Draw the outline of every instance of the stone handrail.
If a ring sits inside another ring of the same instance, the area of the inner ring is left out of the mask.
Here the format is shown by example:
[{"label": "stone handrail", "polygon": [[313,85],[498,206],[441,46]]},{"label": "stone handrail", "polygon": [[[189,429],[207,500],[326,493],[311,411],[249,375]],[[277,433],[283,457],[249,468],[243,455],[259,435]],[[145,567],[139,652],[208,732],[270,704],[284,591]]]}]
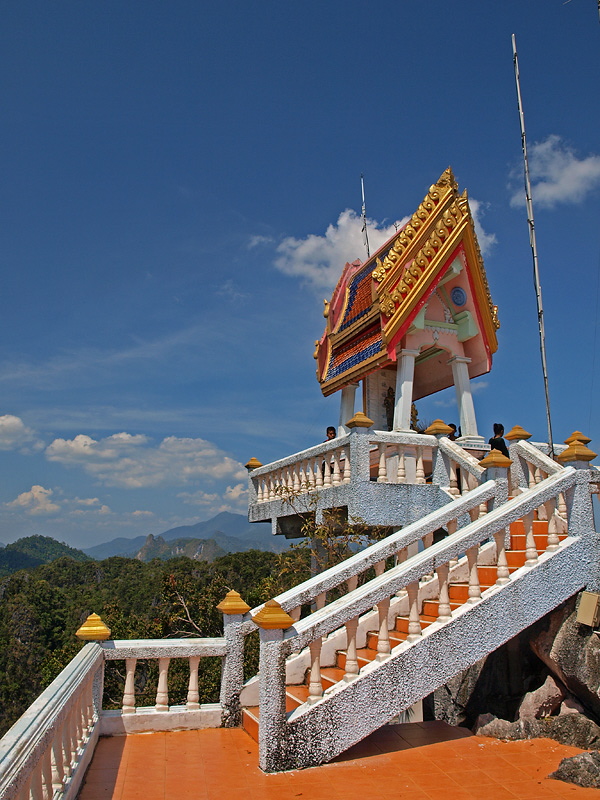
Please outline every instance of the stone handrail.
[{"label": "stone handrail", "polygon": [[333,631],[409,585],[419,581],[422,576],[433,572],[472,548],[478,547],[499,532],[504,536],[504,529],[514,522],[573,486],[578,472],[572,467],[562,468],[560,473],[549,477],[535,487],[533,492],[515,497],[457,531],[451,536],[435,544],[345,595],[342,602],[335,602],[298,621],[283,634],[283,650],[286,655],[306,646],[318,637],[326,636]]},{"label": "stone handrail", "polygon": [[47,687],[0,741],[0,797],[4,800],[29,800],[30,796],[36,798],[74,798],[92,753],[98,734],[103,678],[103,654],[99,644],[89,643],[73,659],[54,681]]},{"label": "stone handrail", "polygon": [[[0,740],[0,799],[5,800],[74,800],[99,736],[143,731],[216,727],[228,723],[223,702],[228,703],[232,694],[238,695],[243,676],[243,663],[234,657],[229,665],[227,656],[231,652],[226,633],[224,638],[156,640],[120,640],[88,643]],[[121,711],[101,711],[104,682],[104,661],[117,659],[126,660],[125,689]],[[218,657],[223,659],[220,704],[198,704],[198,666],[201,657]],[[155,707],[139,709],[135,706],[135,668],[138,659],[156,659],[160,665]],[[171,658],[189,659],[190,675],[186,706],[168,706],[168,668]]]},{"label": "stone handrail", "polygon": [[[479,516],[481,512],[481,506],[490,500],[503,501],[507,498],[498,494],[498,486],[495,480],[490,480],[470,492],[463,495],[425,517],[346,559],[276,597],[277,601],[287,613],[291,613],[303,605],[314,602],[326,592],[334,589],[341,584],[355,579],[365,571],[418,542],[433,536],[434,531],[455,521],[469,519],[469,512],[474,512]],[[248,633],[256,629],[256,625],[249,618],[243,625],[243,632]],[[250,611],[253,616],[262,609],[263,604]]]},{"label": "stone handrail", "polygon": [[[298,494],[308,493],[358,481],[368,481],[371,477],[371,468],[376,469],[376,481],[382,483],[406,483],[425,484],[426,480],[423,464],[424,450],[431,451],[433,458],[438,446],[442,447],[446,457],[466,475],[470,474],[477,479],[481,473],[477,460],[458,444],[446,438],[409,431],[368,431],[354,429],[351,433],[251,470],[249,477],[250,503],[263,503],[276,500],[283,501]],[[414,476],[409,476],[405,463],[405,457],[415,454]],[[465,491],[474,486],[472,481],[469,486],[464,486]],[[392,472],[390,460],[395,458]],[[460,494],[459,487],[453,494]]]},{"label": "stone handrail", "polygon": [[[479,516],[460,530],[387,570],[383,570],[361,586],[354,586],[347,594],[286,628],[261,628],[259,749],[262,769],[274,771],[292,763],[292,759],[286,759],[287,729],[314,712],[321,720],[328,701],[338,708],[337,697],[356,681],[363,679],[372,687],[371,674],[390,659],[396,659],[418,642],[429,643],[429,637],[484,599],[478,573],[478,559],[481,546],[492,538],[495,542],[496,585],[485,592],[499,598],[512,582],[505,550],[505,531],[511,523],[523,518],[526,532],[525,569],[535,567],[539,561],[570,545],[568,540],[562,543],[553,526],[548,527],[546,554],[539,557],[533,531],[533,511],[543,505],[554,513],[558,495],[572,488],[570,521],[573,526],[572,537],[585,532],[589,521],[589,472],[567,467],[545,479],[531,489]],[[310,653],[310,667],[307,701],[288,717],[286,711],[285,658],[306,648]],[[323,643],[330,634],[345,628],[346,645],[342,663],[344,675],[325,692],[321,672],[321,654]],[[357,634],[360,618],[375,607],[378,611],[377,656],[361,668],[357,650]],[[391,599],[405,591],[408,603],[408,637],[392,649],[389,632],[389,616]],[[438,594],[438,618],[423,631],[420,616],[420,589],[422,580],[428,579],[437,572]],[[468,577],[468,594],[459,607],[453,609],[450,602],[450,567],[458,558],[465,559]],[[489,468],[499,485],[507,489],[506,467]]]}]

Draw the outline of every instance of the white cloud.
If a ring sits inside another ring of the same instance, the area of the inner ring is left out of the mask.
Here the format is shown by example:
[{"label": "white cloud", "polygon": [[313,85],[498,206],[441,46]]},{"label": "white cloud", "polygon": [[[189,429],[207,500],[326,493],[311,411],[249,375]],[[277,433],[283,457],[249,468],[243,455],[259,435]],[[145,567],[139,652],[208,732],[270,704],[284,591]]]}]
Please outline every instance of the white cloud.
[{"label": "white cloud", "polygon": [[27,445],[33,446],[34,449],[39,449],[41,443],[35,441],[34,431],[27,427],[19,417],[9,414],[0,416],[0,450],[27,449]]},{"label": "white cloud", "polygon": [[52,501],[51,498],[54,493],[52,489],[46,489],[39,485],[33,485],[30,491],[21,493],[16,499],[10,502],[6,503],[7,507],[19,510],[23,510],[29,515],[41,515],[54,514],[60,510],[60,505]]},{"label": "white cloud", "polygon": [[[353,210],[347,209],[339,215],[337,223],[329,225],[324,235],[310,234],[304,238],[286,237],[277,247],[278,256],[274,263],[277,269],[288,275],[301,277],[310,285],[316,289],[332,290],[335,285],[346,262],[352,262],[358,258],[364,261],[366,257],[361,217]],[[368,219],[368,231],[370,250],[372,254],[396,232],[396,226],[402,226],[408,219],[404,219],[396,224],[387,225]]]},{"label": "white cloud", "polygon": [[210,506],[219,501],[220,501],[220,496],[216,493],[209,493],[200,490],[191,493],[187,492],[178,493],[177,497],[181,498],[186,503],[192,505]]},{"label": "white cloud", "polygon": [[189,505],[205,506],[210,513],[218,513],[222,511],[231,511],[238,512],[247,509],[247,483],[239,483],[235,485],[227,487],[222,495],[217,493],[208,493],[201,490],[193,492],[183,492],[176,495]]},{"label": "white cloud", "polygon": [[469,198],[469,204],[479,245],[481,250],[482,255],[486,256],[497,242],[496,235],[488,233],[484,230],[480,219],[484,215],[490,204],[481,202],[473,198]]},{"label": "white cloud", "polygon": [[68,466],[79,466],[103,485],[124,488],[141,488],[194,483],[201,479],[218,480],[242,480],[247,476],[243,466],[211,443],[202,439],[167,437],[158,446],[152,445],[146,436],[120,433],[99,440],[80,434],[69,440],[57,438],[46,449],[46,457],[50,460]]},{"label": "white cloud", "polygon": [[272,244],[275,240],[270,236],[258,235],[254,235],[250,237],[248,244],[248,249],[252,249],[258,246]]},{"label": "white cloud", "polygon": [[[560,203],[581,203],[588,194],[600,185],[600,155],[590,155],[584,158],[578,158],[573,148],[562,141],[561,137],[553,134],[543,141],[534,143],[529,150],[529,161],[533,200],[539,207],[552,208]],[[514,207],[523,206],[525,202],[524,189],[514,190],[509,204]],[[515,169],[511,174],[511,181],[516,182],[518,176],[522,176],[522,171]]]}]

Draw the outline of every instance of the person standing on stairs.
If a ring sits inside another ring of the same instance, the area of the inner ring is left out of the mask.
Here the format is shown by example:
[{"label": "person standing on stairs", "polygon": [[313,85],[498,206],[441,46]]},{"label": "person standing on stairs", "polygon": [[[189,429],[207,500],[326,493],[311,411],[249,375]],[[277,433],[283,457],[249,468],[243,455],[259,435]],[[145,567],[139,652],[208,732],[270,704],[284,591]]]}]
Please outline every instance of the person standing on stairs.
[{"label": "person standing on stairs", "polygon": [[499,423],[494,423],[493,427],[494,433],[494,437],[490,438],[488,443],[490,446],[491,450],[497,450],[507,457],[509,457],[509,452],[504,439],[504,426]]}]

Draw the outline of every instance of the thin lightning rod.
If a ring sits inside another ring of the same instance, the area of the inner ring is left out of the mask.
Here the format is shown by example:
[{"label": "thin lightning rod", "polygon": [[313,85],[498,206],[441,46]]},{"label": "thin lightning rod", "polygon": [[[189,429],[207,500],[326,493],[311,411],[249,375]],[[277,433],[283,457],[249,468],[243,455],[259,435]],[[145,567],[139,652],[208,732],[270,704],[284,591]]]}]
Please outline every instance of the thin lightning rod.
[{"label": "thin lightning rod", "polygon": [[524,116],[521,93],[518,60],[515,35],[513,33],[512,38],[513,57],[520,127],[521,131],[521,140],[524,163],[524,175],[526,204],[530,243],[533,261],[534,287],[535,287],[542,368],[544,385],[550,456],[554,458],[554,449],[551,418],[546,354],[544,320],[542,298],[542,293],[539,275],[539,269],[533,207],[532,200]]},{"label": "thin lightning rod", "polygon": [[366,210],[365,198],[364,183],[364,178],[362,172],[361,174],[362,209],[361,214],[363,223],[362,232],[364,236],[364,240],[367,253],[367,258],[370,258],[370,249],[369,245],[367,225]]}]

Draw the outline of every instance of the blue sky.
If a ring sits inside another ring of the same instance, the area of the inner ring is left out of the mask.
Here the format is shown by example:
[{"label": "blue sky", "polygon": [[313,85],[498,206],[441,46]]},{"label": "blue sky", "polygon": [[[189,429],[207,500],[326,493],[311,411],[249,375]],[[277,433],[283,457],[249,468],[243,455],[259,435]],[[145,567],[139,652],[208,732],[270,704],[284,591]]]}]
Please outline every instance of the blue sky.
[{"label": "blue sky", "polygon": [[[254,455],[264,463],[323,440],[325,425],[338,423],[338,398],[323,399],[314,376],[313,344],[323,331],[322,305],[346,260],[363,256],[359,232],[360,174],[364,172],[372,242],[414,209],[448,164],[475,203],[489,281],[502,324],[492,373],[475,383],[479,431],[487,435],[494,421],[523,425],[540,441],[546,433],[531,262],[522,192],[521,156],[510,35],[516,33],[529,142],[547,332],[553,424],[557,442],[578,428],[600,442],[597,315],[600,262],[600,119],[599,106],[600,28],[595,0],[517,0],[414,4],[374,1],[160,2],[21,1],[3,4],[0,32],[0,103],[2,110],[0,221],[0,470],[0,543],[38,532],[82,547],[206,519],[223,509],[245,513],[245,462]],[[421,418],[456,420],[454,397],[448,392],[419,403]]]}]

